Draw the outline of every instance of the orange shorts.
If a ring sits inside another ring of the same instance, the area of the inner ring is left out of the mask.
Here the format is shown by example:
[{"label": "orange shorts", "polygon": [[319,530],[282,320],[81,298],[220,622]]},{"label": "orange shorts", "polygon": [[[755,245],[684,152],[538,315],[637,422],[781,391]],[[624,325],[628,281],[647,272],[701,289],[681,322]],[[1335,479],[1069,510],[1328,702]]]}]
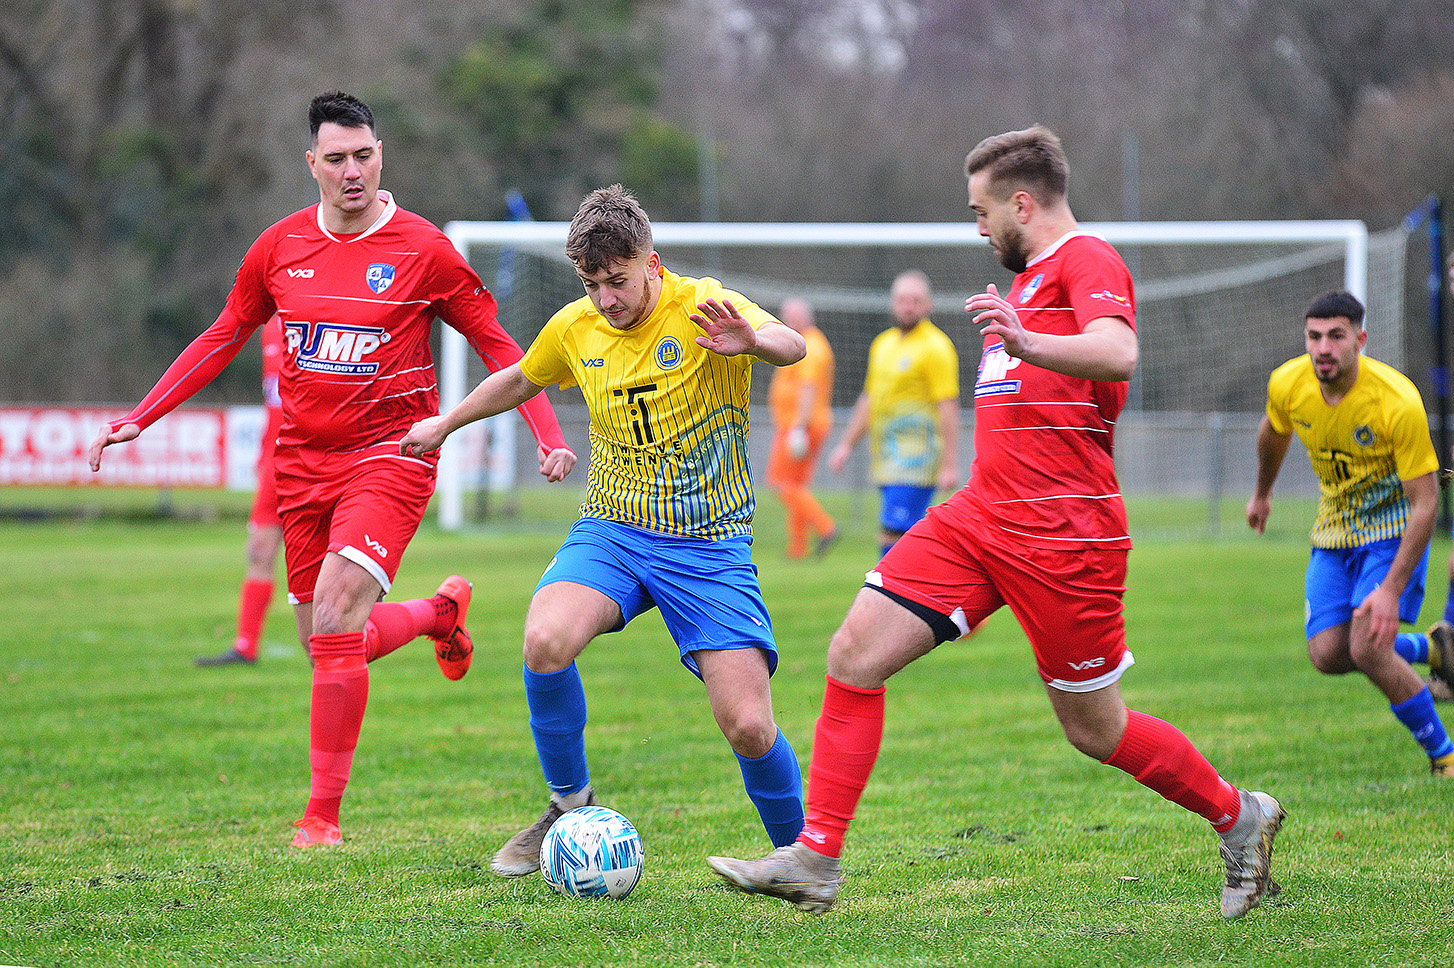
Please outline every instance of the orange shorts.
[{"label": "orange shorts", "polygon": [[868,577],[867,584],[918,604],[948,619],[963,636],[1003,605],[1008,605],[1032,644],[1040,677],[1051,687],[1071,692],[1090,692],[1114,683],[1135,660],[1126,648],[1123,609],[1128,550],[1099,548],[1065,550],[1007,546],[984,540],[986,534],[969,513],[962,497],[934,507],[897,542]]},{"label": "orange shorts", "polygon": [[311,602],[323,559],[328,552],[335,552],[365,568],[387,593],[391,586],[404,551],[417,530],[434,490],[435,460],[399,456],[397,443],[385,443],[349,454],[290,447],[277,449],[274,463],[284,539],[289,597],[293,604]]}]

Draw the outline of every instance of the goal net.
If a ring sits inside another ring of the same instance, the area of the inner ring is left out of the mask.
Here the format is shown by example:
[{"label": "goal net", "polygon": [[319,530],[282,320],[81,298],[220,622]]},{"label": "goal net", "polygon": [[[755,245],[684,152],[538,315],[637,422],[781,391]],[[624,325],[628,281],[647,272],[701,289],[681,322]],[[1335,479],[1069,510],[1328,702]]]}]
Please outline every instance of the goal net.
[{"label": "goal net", "polygon": [[[1125,493],[1206,498],[1210,523],[1224,497],[1249,494],[1255,474],[1253,442],[1271,369],[1302,351],[1301,315],[1314,295],[1345,288],[1368,304],[1368,355],[1403,367],[1404,234],[1398,230],[1371,238],[1361,221],[1282,221],[1278,222],[1088,223],[1081,227],[1109,239],[1125,257],[1136,284],[1140,362],[1117,433],[1118,466]],[[1005,291],[1011,280],[971,223],[869,224],[657,223],[653,235],[665,266],[681,275],[714,277],[773,312],[790,295],[808,299],[836,354],[835,438],[862,386],[870,341],[891,323],[888,290],[895,275],[908,268],[922,269],[934,283],[934,321],[959,345],[963,407],[961,469],[967,473],[973,450],[972,395],[981,339],[963,311],[964,298],[992,281]],[[584,293],[563,251],[566,222],[453,222],[445,230],[498,297],[501,324],[524,347],[554,311]],[[536,471],[535,444],[521,421],[508,414],[467,428],[451,438],[442,455],[438,492],[440,524],[452,530],[488,512],[488,495],[544,483]],[[442,407],[449,407],[488,374],[460,335],[445,327],[440,366]],[[569,443],[585,461],[588,451],[587,416],[578,391],[549,390]],[[866,460],[862,449],[841,477],[821,470],[816,486],[824,490],[867,488]],[[1278,493],[1317,493],[1306,463],[1288,455]],[[765,408],[754,407],[753,467],[764,468],[770,439]],[[763,366],[754,382],[754,402],[764,401],[771,373]]]}]

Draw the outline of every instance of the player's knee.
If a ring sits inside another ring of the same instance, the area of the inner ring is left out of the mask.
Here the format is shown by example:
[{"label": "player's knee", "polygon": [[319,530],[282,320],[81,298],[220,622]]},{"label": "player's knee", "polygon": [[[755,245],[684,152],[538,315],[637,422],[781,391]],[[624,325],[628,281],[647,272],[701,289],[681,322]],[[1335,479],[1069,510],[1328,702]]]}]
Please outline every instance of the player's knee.
[{"label": "player's knee", "polygon": [[1073,748],[1085,755],[1102,762],[1111,757],[1117,747],[1119,738],[1110,734],[1107,730],[1096,724],[1062,721],[1061,725],[1067,740]]},{"label": "player's knee", "polygon": [[536,673],[547,674],[561,670],[568,666],[575,657],[574,651],[568,645],[563,630],[550,623],[527,619],[524,631],[523,660],[527,668]]},{"label": "player's knee", "polygon": [[1350,655],[1338,652],[1323,650],[1309,649],[1309,657],[1312,665],[1318,672],[1328,675],[1343,675],[1355,669],[1355,664]]},{"label": "player's knee", "polygon": [[771,716],[762,716],[751,710],[736,710],[719,720],[719,725],[724,736],[735,752],[748,759],[756,759],[768,754],[776,741],[778,728]]},{"label": "player's knee", "polygon": [[845,684],[866,688],[875,688],[882,684],[883,676],[870,637],[862,633],[850,615],[830,639],[827,663],[828,674],[834,679]]}]

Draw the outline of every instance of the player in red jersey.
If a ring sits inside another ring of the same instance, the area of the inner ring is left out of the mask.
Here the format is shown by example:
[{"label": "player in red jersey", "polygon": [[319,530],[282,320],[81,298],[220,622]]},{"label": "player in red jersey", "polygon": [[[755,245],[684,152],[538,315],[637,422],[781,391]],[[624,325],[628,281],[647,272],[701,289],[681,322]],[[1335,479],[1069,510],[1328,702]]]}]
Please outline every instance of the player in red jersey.
[{"label": "player in red jersey", "polygon": [[[436,656],[446,676],[455,680],[467,671],[472,648],[464,623],[471,585],[451,575],[433,598],[381,604],[435,487],[435,455],[400,456],[398,443],[415,421],[438,414],[438,392],[428,338],[436,315],[465,335],[492,371],[519,362],[521,349],[497,324],[495,299],[441,231],[379,189],[383,147],[366,104],[332,91],[314,99],[309,110],[311,146],[306,157],[321,200],[266,229],[245,255],[223,313],[182,353],[132,413],[105,426],[90,448],[90,466],[98,470],[104,447],[130,439],[210,382],[274,312],[283,320],[288,343],[279,380],[284,419],[276,444],[275,467],[290,599],[314,664],[310,725],[311,794],[293,846],[340,842],[339,813],[367,700],[369,662],[424,634],[435,640]],[[539,442],[540,472],[551,481],[563,479],[575,462],[547,400],[538,396],[518,408]]]},{"label": "player in red jersey", "polygon": [[825,695],[811,759],[806,824],[796,843],[756,860],[709,857],[709,864],[738,889],[781,897],[810,912],[825,912],[838,895],[841,845],[880,748],[886,679],[941,643],[962,637],[1002,605],[1009,605],[1031,642],[1053,711],[1072,745],[1208,820],[1219,834],[1226,873],[1221,912],[1231,919],[1247,913],[1270,889],[1271,842],[1286,814],[1272,797],[1229,785],[1179,730],[1160,720],[1125,708],[1117,682],[1133,660],[1125,645],[1122,600],[1130,539],[1112,458],[1112,435],[1138,355],[1131,276],[1116,251],[1102,239],[1079,231],[1067,200],[1068,166],[1057,136],[1040,126],[985,139],[966,158],[970,206],[1001,263],[1017,273],[1007,299],[992,285],[965,303],[985,338],[976,387],[976,453],[968,484],[911,529],[869,575],[829,647]]},{"label": "player in red jersey", "polygon": [[282,547],[283,531],[277,508],[277,496],[273,460],[275,442],[284,418],[279,393],[279,375],[286,346],[279,316],[275,315],[260,329],[262,356],[262,389],[266,411],[265,424],[260,437],[259,457],[256,465],[257,485],[248,523],[248,536],[245,549],[246,569],[239,596],[236,633],[232,647],[218,655],[197,657],[196,665],[206,667],[239,664],[255,664],[258,658],[258,646],[274,591],[273,577],[278,553]]}]

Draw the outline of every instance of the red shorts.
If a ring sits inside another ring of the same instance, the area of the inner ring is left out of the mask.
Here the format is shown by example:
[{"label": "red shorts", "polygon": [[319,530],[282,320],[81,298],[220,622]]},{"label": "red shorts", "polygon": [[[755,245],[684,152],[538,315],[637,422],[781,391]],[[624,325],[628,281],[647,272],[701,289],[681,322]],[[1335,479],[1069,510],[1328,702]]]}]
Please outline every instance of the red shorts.
[{"label": "red shorts", "polygon": [[290,447],[277,449],[274,462],[284,539],[289,597],[292,604],[311,602],[323,558],[332,551],[365,568],[387,593],[391,586],[403,553],[419,526],[435,487],[435,460],[399,456],[397,442],[377,445],[349,454]]},{"label": "red shorts", "polygon": [[281,426],[284,412],[279,408],[269,408],[267,412],[267,422],[262,435],[257,471],[257,486],[254,500],[249,517],[249,524],[255,528],[282,526],[278,511],[278,499],[273,459],[277,434]]},{"label": "red shorts", "polygon": [[986,528],[976,523],[962,494],[932,509],[897,542],[870,575],[867,582],[949,618],[963,635],[1003,605],[1008,605],[1026,634],[1036,656],[1039,675],[1048,685],[1069,692],[1089,692],[1114,683],[1135,660],[1126,648],[1122,602],[1128,558],[1127,549],[1092,548],[1071,550],[1012,547],[985,539]]}]

